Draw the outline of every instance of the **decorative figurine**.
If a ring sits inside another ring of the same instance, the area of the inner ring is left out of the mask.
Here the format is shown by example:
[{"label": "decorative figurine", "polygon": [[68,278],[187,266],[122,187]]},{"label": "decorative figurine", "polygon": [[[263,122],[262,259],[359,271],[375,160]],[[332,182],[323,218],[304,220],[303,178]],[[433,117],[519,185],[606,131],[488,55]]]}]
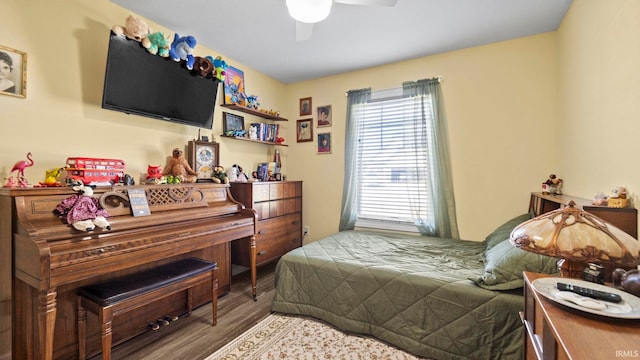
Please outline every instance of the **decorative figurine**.
[{"label": "decorative figurine", "polygon": [[59,187],[63,186],[62,183],[57,180],[64,168],[54,168],[45,171],[45,178],[44,182],[39,182],[40,187],[41,186],[50,187]]},{"label": "decorative figurine", "polygon": [[245,105],[249,108],[256,110],[259,108],[260,104],[258,101],[258,96],[256,95],[249,95],[247,96],[246,97],[247,105]]},{"label": "decorative figurine", "polygon": [[[26,188],[28,185],[24,172],[25,169],[34,165],[34,161],[33,161],[31,152],[28,152],[26,156],[27,160],[22,160],[15,163],[11,170],[4,187],[14,187],[16,186]],[[11,178],[16,170],[17,172],[15,181]]]},{"label": "decorative figurine", "polygon": [[612,277],[613,279],[614,286],[620,287],[625,291],[636,296],[640,297],[640,269],[626,271],[623,269],[618,268],[614,270]]},{"label": "decorative figurine", "polygon": [[542,193],[544,194],[548,194],[561,195],[562,193],[562,188],[563,180],[559,178],[554,174],[550,174],[549,179],[542,183]]},{"label": "decorative figurine", "polygon": [[152,184],[159,184],[163,183],[164,178],[162,174],[163,170],[161,166],[159,165],[156,166],[152,165],[148,165],[146,180],[147,183]]}]

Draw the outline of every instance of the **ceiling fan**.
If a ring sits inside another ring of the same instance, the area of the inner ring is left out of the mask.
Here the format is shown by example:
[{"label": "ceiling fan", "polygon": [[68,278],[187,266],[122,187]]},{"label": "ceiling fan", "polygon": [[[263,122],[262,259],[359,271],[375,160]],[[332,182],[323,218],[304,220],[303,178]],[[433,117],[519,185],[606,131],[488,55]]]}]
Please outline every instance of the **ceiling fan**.
[{"label": "ceiling fan", "polygon": [[296,20],[296,41],[305,41],[310,39],[313,31],[313,24],[325,19],[329,15],[333,2],[338,3],[352,5],[375,6],[381,6],[392,7],[396,5],[397,0],[286,0],[286,5],[288,9],[290,16]]}]

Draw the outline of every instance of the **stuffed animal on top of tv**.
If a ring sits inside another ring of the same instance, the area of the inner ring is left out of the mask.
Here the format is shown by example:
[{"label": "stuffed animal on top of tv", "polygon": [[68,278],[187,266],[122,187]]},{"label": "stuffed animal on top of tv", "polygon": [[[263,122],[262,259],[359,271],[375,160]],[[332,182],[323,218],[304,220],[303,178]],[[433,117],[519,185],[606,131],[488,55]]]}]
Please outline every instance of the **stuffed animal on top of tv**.
[{"label": "stuffed animal on top of tv", "polygon": [[213,73],[213,77],[218,79],[219,81],[224,82],[225,80],[226,70],[228,67],[227,63],[223,60],[221,56],[217,56],[216,58],[212,58],[211,56],[207,56],[207,57],[212,63],[214,68]]},{"label": "stuffed animal on top of tv", "polygon": [[140,42],[145,38],[149,36],[149,34],[153,33],[152,29],[142,20],[131,15],[129,15],[126,20],[124,26],[116,25],[111,30],[117,35],[121,36],[125,36],[130,39]]},{"label": "stuffed animal on top of tv", "polygon": [[178,63],[181,60],[185,60],[187,69],[192,70],[194,65],[195,59],[192,53],[197,43],[195,38],[191,36],[180,37],[178,33],[175,33],[173,42],[171,44],[169,53],[171,58]]},{"label": "stuffed animal on top of tv", "polygon": [[151,54],[156,55],[156,54],[162,57],[168,57],[170,48],[170,40],[165,36],[163,32],[156,32],[151,34],[150,34],[142,40],[141,45]]}]

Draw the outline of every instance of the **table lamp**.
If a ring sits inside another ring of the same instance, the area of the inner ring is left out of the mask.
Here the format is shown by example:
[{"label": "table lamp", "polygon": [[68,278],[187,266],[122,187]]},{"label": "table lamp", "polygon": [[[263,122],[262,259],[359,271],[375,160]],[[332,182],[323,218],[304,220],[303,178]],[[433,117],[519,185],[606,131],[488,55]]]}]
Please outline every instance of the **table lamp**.
[{"label": "table lamp", "polygon": [[625,232],[609,223],[587,212],[576,208],[574,201],[569,201],[566,207],[546,213],[522,223],[514,228],[510,236],[511,244],[521,249],[532,252],[557,258],[561,277],[581,278],[584,270],[588,263],[593,263],[605,266],[608,270],[614,267],[627,268],[636,268],[640,254],[640,242]]}]

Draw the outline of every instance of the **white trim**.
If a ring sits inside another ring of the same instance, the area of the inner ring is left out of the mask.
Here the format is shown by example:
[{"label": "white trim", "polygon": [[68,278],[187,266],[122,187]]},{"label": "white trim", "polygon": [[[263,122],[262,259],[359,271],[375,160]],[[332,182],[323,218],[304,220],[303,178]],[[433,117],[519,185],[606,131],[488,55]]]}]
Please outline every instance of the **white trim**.
[{"label": "white trim", "polygon": [[392,222],[374,220],[366,219],[368,220],[357,219],[355,225],[356,227],[365,228],[370,228],[374,229],[387,230],[407,232],[414,233],[419,233],[419,232],[416,226],[411,224]]}]

